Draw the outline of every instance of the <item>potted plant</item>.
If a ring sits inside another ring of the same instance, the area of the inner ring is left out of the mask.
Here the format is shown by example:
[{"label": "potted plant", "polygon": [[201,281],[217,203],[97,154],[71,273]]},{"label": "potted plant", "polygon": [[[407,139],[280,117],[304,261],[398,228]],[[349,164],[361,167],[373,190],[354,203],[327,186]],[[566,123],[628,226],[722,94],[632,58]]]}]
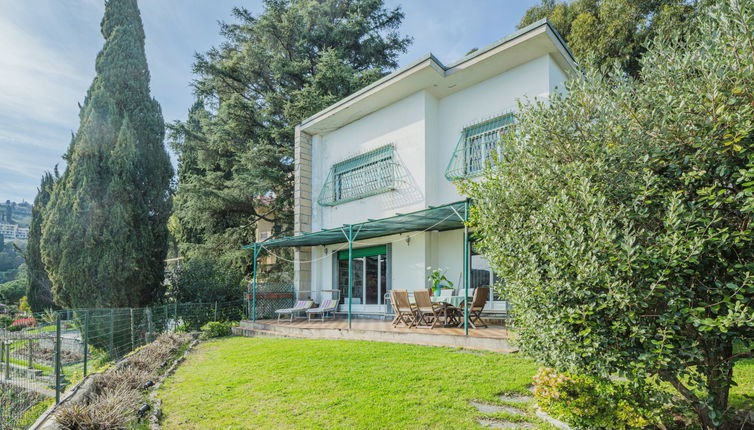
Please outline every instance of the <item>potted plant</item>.
[{"label": "potted plant", "polygon": [[448,279],[445,274],[447,269],[434,269],[431,267],[427,267],[427,270],[429,270],[429,274],[427,278],[431,284],[431,288],[435,296],[440,296],[440,290],[444,288],[451,289],[453,288],[453,282]]}]

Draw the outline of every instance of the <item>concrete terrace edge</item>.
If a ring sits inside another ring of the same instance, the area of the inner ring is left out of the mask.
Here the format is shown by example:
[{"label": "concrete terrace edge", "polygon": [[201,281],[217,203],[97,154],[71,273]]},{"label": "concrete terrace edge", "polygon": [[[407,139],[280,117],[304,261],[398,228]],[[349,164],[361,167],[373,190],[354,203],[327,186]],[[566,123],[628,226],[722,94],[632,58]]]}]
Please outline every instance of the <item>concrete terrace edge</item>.
[{"label": "concrete terrace edge", "polygon": [[417,332],[408,332],[329,328],[288,327],[271,324],[255,323],[248,321],[243,321],[240,326],[232,328],[234,334],[247,337],[280,337],[337,340],[356,340],[443,347],[479,350],[502,353],[513,353],[518,351],[506,339],[494,338],[486,338],[458,335],[437,334]]}]

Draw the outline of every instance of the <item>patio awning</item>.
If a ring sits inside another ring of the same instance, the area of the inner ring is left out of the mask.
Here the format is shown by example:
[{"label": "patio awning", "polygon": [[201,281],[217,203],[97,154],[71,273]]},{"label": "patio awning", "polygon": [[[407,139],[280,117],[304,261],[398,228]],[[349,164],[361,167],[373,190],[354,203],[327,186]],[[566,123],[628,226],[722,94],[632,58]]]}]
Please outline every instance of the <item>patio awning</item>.
[{"label": "patio awning", "polygon": [[[355,240],[367,239],[372,238],[415,231],[444,231],[464,228],[463,221],[465,202],[461,201],[453,203],[429,208],[411,213],[403,214],[399,213],[391,217],[379,219],[369,219],[368,221],[351,225]],[[326,245],[347,242],[349,225],[345,226],[292,236],[269,240],[258,244],[266,248],[310,246]],[[252,248],[254,245],[245,245],[244,248]]]}]

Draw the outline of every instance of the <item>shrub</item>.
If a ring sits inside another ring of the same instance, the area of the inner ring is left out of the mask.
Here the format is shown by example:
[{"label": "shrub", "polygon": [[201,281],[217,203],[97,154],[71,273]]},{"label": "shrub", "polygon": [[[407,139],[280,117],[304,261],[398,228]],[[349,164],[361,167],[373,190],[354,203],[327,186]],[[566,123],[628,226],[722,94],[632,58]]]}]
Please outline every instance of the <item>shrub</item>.
[{"label": "shrub", "polygon": [[566,373],[560,373],[550,368],[542,368],[534,378],[534,393],[539,405],[543,410],[574,427],[582,429],[620,429],[643,428],[661,423],[669,418],[668,409],[663,406],[666,402],[668,396],[659,390],[646,385],[637,387],[627,381],[616,381]]},{"label": "shrub", "polygon": [[7,328],[13,323],[14,319],[14,318],[8,315],[0,315],[0,328]]},{"label": "shrub", "polygon": [[28,300],[27,296],[23,296],[19,301],[19,310],[27,314],[31,314],[32,310],[28,302]]},{"label": "shrub", "polygon": [[29,317],[27,318],[23,318],[14,320],[10,327],[11,330],[15,329],[19,330],[25,328],[36,327],[37,323],[35,317]]},{"label": "shrub", "polygon": [[202,337],[206,339],[210,338],[214,338],[228,336],[232,334],[232,323],[214,322],[210,322],[201,327],[202,333]]},{"label": "shrub", "polygon": [[703,429],[724,427],[729,417],[728,396],[736,361],[754,354],[752,350],[733,353],[733,343],[754,338],[754,219],[754,55],[754,2],[716,1],[686,29],[689,37],[682,44],[675,33],[662,35],[642,58],[642,76],[637,80],[586,69],[566,84],[567,92],[552,92],[548,100],[522,105],[515,128],[503,141],[502,160],[487,170],[483,179],[465,184],[474,203],[471,222],[480,248],[504,282],[504,292],[516,309],[516,321],[521,329],[517,341],[522,351],[548,366],[605,378],[617,374],[639,381],[658,377],[691,403]]},{"label": "shrub", "polygon": [[242,273],[238,270],[234,270],[217,261],[195,257],[185,263],[169,275],[170,284],[168,288],[168,295],[179,303],[202,303],[232,301],[242,299],[246,287],[242,284]]}]

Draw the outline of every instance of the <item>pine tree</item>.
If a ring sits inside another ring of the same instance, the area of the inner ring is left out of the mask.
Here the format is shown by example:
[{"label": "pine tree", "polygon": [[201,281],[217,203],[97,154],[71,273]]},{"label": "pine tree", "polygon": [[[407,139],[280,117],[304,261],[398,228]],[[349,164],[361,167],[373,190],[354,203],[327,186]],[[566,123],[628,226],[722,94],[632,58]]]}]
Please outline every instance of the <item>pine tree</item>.
[{"label": "pine tree", "polygon": [[87,93],[80,115],[80,126],[66,155],[68,167],[55,186],[44,219],[42,241],[42,256],[49,273],[56,304],[71,307],[134,307],[146,305],[161,297],[165,255],[167,251],[167,222],[170,212],[170,183],[173,171],[163,144],[164,124],[159,104],[150,96],[149,83],[150,78],[144,48],[144,32],[136,0],[107,0],[101,30],[106,43],[96,59],[96,76]]},{"label": "pine tree", "polygon": [[[235,23],[222,25],[221,32],[225,39],[221,46],[197,57],[194,67],[197,102],[191,109],[187,121],[172,125],[172,144],[179,158],[179,184],[175,199],[174,232],[183,256],[218,259],[232,270],[249,272],[248,252],[239,247],[254,240],[255,223],[264,217],[275,222],[283,235],[292,224],[294,125],[307,117],[378,79],[395,68],[399,54],[405,51],[411,40],[397,32],[404,17],[400,8],[387,8],[382,0],[264,0],[264,12],[256,16],[244,9],[234,9]],[[259,196],[274,196],[270,204],[259,210]]]},{"label": "pine tree", "polygon": [[34,312],[39,312],[46,309],[55,307],[52,296],[50,279],[42,261],[41,249],[40,247],[42,232],[43,213],[49,201],[55,181],[58,177],[56,168],[54,177],[49,171],[43,175],[32,209],[32,217],[29,230],[28,243],[25,255],[25,261],[27,268],[27,281],[26,294],[29,304]]}]

